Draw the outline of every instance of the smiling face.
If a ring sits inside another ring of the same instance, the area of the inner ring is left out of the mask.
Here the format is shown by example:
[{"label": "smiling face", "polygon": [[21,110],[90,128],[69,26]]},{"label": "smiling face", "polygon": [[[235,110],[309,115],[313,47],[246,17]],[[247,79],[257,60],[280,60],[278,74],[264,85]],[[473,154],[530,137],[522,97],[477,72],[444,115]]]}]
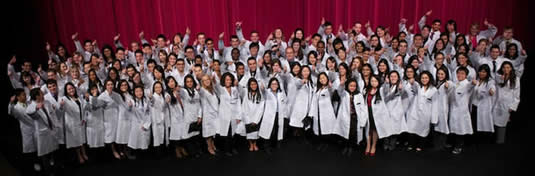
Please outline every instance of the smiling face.
[{"label": "smiling face", "polygon": [[126,82],[122,82],[120,86],[120,91],[124,93],[128,92],[128,83]]},{"label": "smiling face", "polygon": [[68,84],[66,88],[68,96],[73,97],[75,96],[76,92],[75,88],[73,87],[75,86],[73,86],[69,84],[69,86]]},{"label": "smiling face", "polygon": [[444,81],[446,78],[446,74],[444,70],[441,69],[437,71],[437,77],[439,81]]},{"label": "smiling face", "polygon": [[271,81],[270,86],[271,90],[274,92],[276,92],[278,89],[279,88],[278,81],[274,80],[276,81]]}]

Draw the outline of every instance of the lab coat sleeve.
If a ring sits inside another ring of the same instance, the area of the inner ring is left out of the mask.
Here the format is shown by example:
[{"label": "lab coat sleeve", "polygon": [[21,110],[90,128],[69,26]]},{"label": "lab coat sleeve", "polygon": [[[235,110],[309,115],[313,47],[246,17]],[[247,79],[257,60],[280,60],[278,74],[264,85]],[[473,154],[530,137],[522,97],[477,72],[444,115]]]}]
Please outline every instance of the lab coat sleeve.
[{"label": "lab coat sleeve", "polygon": [[426,16],[424,16],[426,15],[422,16],[418,23],[419,29],[422,30],[425,25],[426,21]]},{"label": "lab coat sleeve", "polygon": [[498,30],[495,25],[489,24],[488,27],[488,29],[480,32],[480,35],[484,36],[485,38],[489,39],[493,38],[496,34]]},{"label": "lab coat sleeve", "polygon": [[517,76],[516,80],[515,89],[514,87],[513,94],[513,102],[510,107],[511,110],[516,111],[518,107],[520,100],[520,80]]},{"label": "lab coat sleeve", "polygon": [[76,51],[77,51],[83,54],[84,52],[84,50],[79,40],[74,40],[75,48],[76,46]]}]

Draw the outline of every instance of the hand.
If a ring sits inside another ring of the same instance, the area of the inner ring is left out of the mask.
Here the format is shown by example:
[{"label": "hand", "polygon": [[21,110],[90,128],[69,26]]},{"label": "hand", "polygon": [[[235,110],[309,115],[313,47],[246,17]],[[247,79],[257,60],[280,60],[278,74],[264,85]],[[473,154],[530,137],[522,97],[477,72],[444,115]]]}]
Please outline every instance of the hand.
[{"label": "hand", "polygon": [[151,39],[152,43],[155,44],[157,43],[157,40],[155,39]]},{"label": "hand", "polygon": [[234,82],[234,86],[238,86],[238,81],[237,78]]},{"label": "hand", "polygon": [[508,112],[511,113],[514,111],[511,109],[509,109]]},{"label": "hand", "polygon": [[120,36],[119,32],[116,36],[114,36],[113,40],[116,41],[118,41],[120,37]]},{"label": "hand", "polygon": [[238,124],[239,123],[242,121],[238,119],[236,120]]},{"label": "hand", "polygon": [[414,28],[414,24],[413,24],[409,26],[408,31],[412,31]]},{"label": "hand", "polygon": [[386,83],[390,83],[390,81],[388,77],[386,77],[385,80]]},{"label": "hand", "polygon": [[292,32],[290,39],[294,39],[295,38],[295,34],[293,33]]},{"label": "hand", "polygon": [[365,27],[368,28],[370,27],[370,21],[368,21],[365,23]]},{"label": "hand", "polygon": [[338,33],[342,33],[343,31],[343,26],[344,25],[340,24],[338,29]]},{"label": "hand", "polygon": [[432,10],[430,10],[424,14],[426,15],[424,16],[430,16],[432,14]]},{"label": "hand", "polygon": [[307,79],[303,79],[301,80],[302,84],[306,84],[307,83]]},{"label": "hand", "polygon": [[267,41],[268,39],[268,41],[273,39],[273,33],[270,33],[268,36]]},{"label": "hand", "polygon": [[491,89],[489,91],[489,95],[492,96],[493,96],[495,92],[493,91],[495,90]]},{"label": "hand", "polygon": [[197,124],[200,124],[202,122],[202,118],[200,117],[198,117]]},{"label": "hand", "polygon": [[489,24],[488,20],[485,18],[484,21],[484,25],[488,26]]},{"label": "hand", "polygon": [[196,46],[198,43],[197,38],[195,41],[194,39],[193,46]]},{"label": "hand", "polygon": [[16,63],[16,57],[14,54],[9,62],[9,64],[11,64],[12,65]]},{"label": "hand", "polygon": [[311,35],[310,35],[306,37],[305,40],[306,42],[310,41],[311,37]]},{"label": "hand", "polygon": [[526,52],[526,50],[522,49],[521,54],[523,56],[527,55]]},{"label": "hand", "polygon": [[224,36],[224,32],[223,32],[219,34],[219,39],[222,40],[223,40]]},{"label": "hand", "polygon": [[241,21],[237,21],[235,24],[237,29],[241,29],[241,26],[242,22]]},{"label": "hand", "polygon": [[167,40],[166,43],[166,45],[170,45],[171,41],[169,40]]},{"label": "hand", "polygon": [[37,109],[42,109],[44,105],[41,101],[41,103],[37,103]]},{"label": "hand", "polygon": [[403,84],[401,83],[399,84],[398,85],[398,89],[401,90],[403,89]]},{"label": "hand", "polygon": [[401,24],[406,24],[407,20],[408,19],[402,18],[400,21]]},{"label": "hand", "polygon": [[321,20],[321,25],[324,25],[325,21],[325,18],[323,16]]},{"label": "hand", "polygon": [[328,85],[330,89],[331,87],[332,89],[332,82],[329,81]]},{"label": "hand", "polygon": [[478,82],[475,78],[473,81],[472,79],[472,84],[475,85],[477,85]]},{"label": "hand", "polygon": [[143,131],[147,131],[149,129],[147,129],[143,126],[141,126],[141,128]]},{"label": "hand", "polygon": [[139,38],[142,38],[143,40],[144,36],[144,31],[141,31],[139,34]]},{"label": "hand", "polygon": [[444,84],[444,85],[446,89],[449,88],[449,82],[446,81]]},{"label": "hand", "polygon": [[50,51],[51,49],[51,47],[49,43],[47,42],[46,41],[45,47],[46,51]]},{"label": "hand", "polygon": [[60,101],[60,106],[64,106],[65,102],[63,99]]},{"label": "hand", "polygon": [[12,97],[11,95],[10,101],[11,103],[15,103],[16,99],[16,97],[14,94]]},{"label": "hand", "polygon": [[166,103],[170,103],[171,99],[170,97],[166,97],[166,100],[165,98]]},{"label": "hand", "polygon": [[189,27],[187,27],[186,30],[185,34],[186,33],[188,36],[191,32],[191,31]]},{"label": "hand", "polygon": [[410,77],[409,82],[411,85],[414,84],[415,80],[414,78],[411,78]]},{"label": "hand", "polygon": [[38,67],[37,72],[39,73],[43,71],[42,68],[42,64],[39,64]]},{"label": "hand", "polygon": [[92,46],[96,46],[97,44],[97,40],[95,40],[92,42]]},{"label": "hand", "polygon": [[72,40],[77,40],[78,33],[77,32],[71,36]]}]

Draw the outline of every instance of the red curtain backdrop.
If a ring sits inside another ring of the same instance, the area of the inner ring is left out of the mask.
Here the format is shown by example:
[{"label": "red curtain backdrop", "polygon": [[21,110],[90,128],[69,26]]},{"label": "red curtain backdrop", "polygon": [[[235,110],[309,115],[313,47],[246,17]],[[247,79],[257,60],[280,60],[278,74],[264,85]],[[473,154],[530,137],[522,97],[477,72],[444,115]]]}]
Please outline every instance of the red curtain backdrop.
[{"label": "red curtain backdrop", "polygon": [[[45,0],[35,2],[38,9],[37,13],[43,42],[48,41],[53,45],[60,42],[66,45],[71,52],[75,48],[70,36],[78,31],[80,40],[89,39],[96,39],[101,47],[105,44],[112,44],[114,34],[120,33],[123,45],[134,40],[138,41],[138,33],[144,30],[147,41],[161,33],[171,38],[177,32],[184,33],[186,27],[190,27],[193,38],[199,32],[204,32],[210,37],[216,40],[219,33],[225,32],[225,42],[227,46],[230,35],[235,34],[234,23],[238,21],[243,21],[244,35],[248,38],[250,31],[254,29],[260,32],[261,40],[264,41],[267,36],[273,29],[278,27],[282,28],[287,39],[297,27],[302,27],[307,35],[316,33],[322,17],[334,24],[336,30],[341,23],[345,30],[357,21],[364,23],[369,20],[373,28],[379,25],[390,27],[391,32],[397,33],[400,18],[408,18],[408,24],[416,24],[422,15],[429,10],[434,10],[428,21],[429,25],[433,19],[442,19],[444,29],[447,20],[454,19],[457,23],[459,32],[466,33],[472,22],[482,22],[486,18],[500,29],[497,35],[501,35],[503,27],[509,25],[515,27],[515,37],[529,47],[532,36],[527,29],[527,2],[499,0],[360,0],[259,0],[197,0],[193,1],[183,0],[102,0]],[[195,40],[191,39],[190,44]]]}]

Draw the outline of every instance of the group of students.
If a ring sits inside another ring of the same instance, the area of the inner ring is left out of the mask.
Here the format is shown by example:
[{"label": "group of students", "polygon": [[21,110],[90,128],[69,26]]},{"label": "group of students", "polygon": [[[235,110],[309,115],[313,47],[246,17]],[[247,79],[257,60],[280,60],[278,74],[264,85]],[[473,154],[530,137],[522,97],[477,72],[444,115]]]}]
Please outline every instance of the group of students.
[{"label": "group of students", "polygon": [[511,114],[518,106],[520,99],[520,78],[523,72],[526,54],[519,42],[513,38],[513,29],[505,26],[503,36],[494,38],[497,28],[485,20],[486,30],[481,32],[477,23],[471,25],[469,34],[464,35],[456,32],[456,22],[450,19],[442,32],[442,22],[435,19],[430,27],[425,20],[432,12],[428,11],[418,23],[421,33],[412,34],[413,26],[406,28],[406,19],[401,19],[399,33],[393,37],[380,25],[374,32],[366,22],[367,36],[362,33],[362,24],[358,22],[346,32],[341,25],[337,34],[333,34],[333,25],[323,19],[317,33],[305,38],[303,29],[297,28],[287,42],[280,28],[275,29],[263,44],[257,31],[251,31],[249,40],[243,37],[240,21],[236,23],[236,34],[231,37],[230,46],[224,46],[223,33],[219,35],[218,50],[214,46],[214,40],[199,32],[193,45],[188,45],[191,31],[187,29],[184,36],[179,33],[169,40],[162,33],[150,44],[140,32],[141,43],[131,42],[128,50],[120,42],[120,34],[114,37],[115,50],[108,44],[99,50],[96,41],[87,40],[81,43],[75,34],[71,36],[77,49],[71,57],[65,46],[58,44],[54,51],[47,42],[46,48],[49,57],[47,70],[40,67],[34,73],[31,62],[25,61],[20,72],[15,71],[16,56],[8,64],[8,75],[15,90],[9,106],[9,113],[19,121],[23,140],[23,153],[35,153],[48,162],[56,150],[72,150],[80,164],[88,160],[87,148],[109,147],[115,159],[133,158],[137,151],[152,148],[159,154],[168,147],[174,151],[177,158],[200,155],[201,151],[207,151],[211,155],[222,154],[229,156],[236,155],[237,137],[241,136],[248,140],[249,151],[259,151],[257,141],[261,141],[266,152],[270,153],[285,137],[294,136],[305,141],[312,139],[318,142],[318,151],[324,151],[336,135],[346,141],[341,143],[344,155],[350,156],[361,142],[365,143],[365,155],[375,156],[378,139],[382,139],[384,150],[393,150],[399,143],[407,143],[407,150],[421,151],[426,138],[431,132],[434,149],[445,150],[452,144],[454,154],[461,154],[466,135],[481,134],[488,140],[496,132],[496,143],[505,142],[505,130]]}]

